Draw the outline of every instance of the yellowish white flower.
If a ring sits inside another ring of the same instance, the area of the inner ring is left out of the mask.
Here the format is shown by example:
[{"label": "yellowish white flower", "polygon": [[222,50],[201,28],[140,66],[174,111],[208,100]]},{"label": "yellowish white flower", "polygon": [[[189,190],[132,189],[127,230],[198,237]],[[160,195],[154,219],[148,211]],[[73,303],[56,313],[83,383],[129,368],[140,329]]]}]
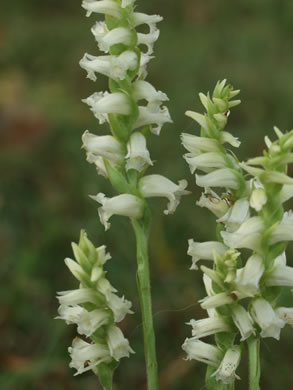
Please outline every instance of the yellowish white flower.
[{"label": "yellowish white flower", "polygon": [[248,296],[252,296],[256,295],[259,291],[259,281],[262,276],[265,269],[264,265],[264,261],[262,257],[258,255],[252,255],[247,261],[244,267],[237,270],[236,278],[235,282],[237,290],[241,291],[244,295]]},{"label": "yellowish white flower", "polygon": [[123,44],[127,46],[130,45],[132,38],[132,34],[129,28],[123,27],[117,27],[109,31],[107,27],[105,22],[97,22],[91,30],[98,44],[99,49],[107,53],[109,52],[111,46],[118,44]]},{"label": "yellowish white flower", "polygon": [[262,217],[251,217],[242,224],[236,231],[232,233],[223,231],[221,234],[225,244],[231,248],[246,248],[254,250],[258,250],[260,248],[261,238],[262,234],[264,230],[264,223]]},{"label": "yellowish white flower", "polygon": [[192,135],[187,133],[182,133],[181,136],[182,143],[185,148],[195,156],[199,155],[204,152],[218,152],[220,151],[219,146],[216,140],[205,137],[201,137]]},{"label": "yellowish white flower", "polygon": [[249,202],[245,199],[238,199],[233,206],[229,208],[226,214],[217,220],[218,223],[224,223],[228,232],[234,232],[250,217],[249,208]]},{"label": "yellowish white flower", "polygon": [[278,307],[275,311],[278,316],[287,324],[293,327],[293,308],[291,307]]},{"label": "yellowish white flower", "polygon": [[199,207],[205,207],[210,210],[213,214],[220,218],[224,215],[225,215],[229,208],[229,204],[227,200],[219,197],[216,193],[209,189],[204,193],[203,192],[200,198],[196,203]]},{"label": "yellowish white flower", "polygon": [[78,375],[90,370],[91,370],[100,364],[104,362],[111,362],[111,357],[109,351],[106,345],[98,344],[96,343],[92,344],[88,343],[77,337],[73,340],[72,347],[68,348],[69,353],[71,358],[70,367],[75,369],[78,371],[73,375]]},{"label": "yellowish white flower", "polygon": [[130,301],[127,300],[123,297],[118,297],[118,296],[114,294],[110,294],[107,299],[107,302],[114,315],[114,320],[115,322],[119,322],[121,321],[125,318],[126,314],[131,314],[133,313],[130,309],[132,305]]},{"label": "yellowish white flower", "polygon": [[179,181],[178,185],[174,183],[162,175],[158,175],[157,174],[145,176],[139,180],[139,189],[143,197],[147,198],[150,197],[166,197],[169,201],[167,208],[163,213],[168,214],[174,213],[177,207],[180,202],[181,196],[189,194],[185,189],[187,185],[187,181],[183,180]]},{"label": "yellowish white flower", "polygon": [[212,296],[208,296],[200,300],[199,301],[202,308],[206,310],[207,309],[216,308],[225,305],[229,305],[235,302],[234,298],[230,295],[225,292],[221,293],[219,293]]},{"label": "yellowish white flower", "polygon": [[94,156],[98,157],[102,157],[108,160],[112,161],[116,163],[120,163],[123,161],[124,157],[123,149],[121,143],[117,139],[110,135],[98,136],[90,133],[87,131],[82,135],[83,146],[88,153],[90,153],[92,160]]},{"label": "yellowish white flower", "polygon": [[226,252],[228,248],[223,244],[217,241],[199,242],[194,242],[194,240],[189,238],[188,243],[189,245],[187,254],[191,256],[192,256],[192,264],[191,269],[197,270],[198,269],[197,262],[202,259],[203,260],[214,260],[214,252],[215,252],[221,256]]},{"label": "yellowish white flower", "polygon": [[193,153],[188,153],[183,156],[190,168],[192,174],[193,173],[198,169],[207,172],[211,171],[212,168],[224,168],[227,164],[223,154],[216,152],[206,152],[208,153],[204,153],[194,156]]},{"label": "yellowish white flower", "polygon": [[82,3],[82,7],[87,11],[86,16],[89,17],[93,12],[95,13],[99,13],[112,16],[116,18],[120,18],[121,16],[121,9],[119,5],[116,1],[112,0],[83,0]]},{"label": "yellowish white flower", "polygon": [[231,306],[232,312],[232,318],[234,323],[240,332],[241,336],[241,341],[248,339],[251,335],[255,335],[255,330],[253,325],[253,321],[250,315],[245,309],[244,307],[239,304],[235,304]]},{"label": "yellowish white flower", "polygon": [[134,169],[140,172],[145,168],[146,164],[153,165],[153,162],[151,161],[149,152],[146,145],[146,139],[142,133],[138,132],[133,132],[128,142],[127,147],[128,154],[124,157],[128,160],[126,160],[126,170]]},{"label": "yellowish white flower", "polygon": [[227,321],[223,318],[219,316],[217,317],[211,317],[195,321],[197,320],[193,320],[193,319],[187,324],[192,326],[192,335],[194,339],[196,339],[223,332],[227,332],[231,331],[231,327]]},{"label": "yellowish white flower", "polygon": [[250,206],[259,212],[266,203],[267,201],[267,197],[264,189],[262,188],[255,188],[252,192],[250,199]]},{"label": "yellowish white flower", "polygon": [[225,187],[231,189],[238,189],[239,185],[239,181],[236,175],[236,171],[233,170],[229,168],[221,168],[209,173],[205,175],[196,175],[196,184],[201,187]]},{"label": "yellowish white flower", "polygon": [[65,305],[69,306],[76,305],[89,302],[95,304],[99,304],[100,300],[99,296],[98,295],[93,289],[87,288],[81,288],[74,290],[70,290],[59,292],[58,293],[57,299],[59,300],[60,305]]},{"label": "yellowish white flower", "polygon": [[224,384],[229,384],[233,382],[234,382],[235,378],[240,379],[236,374],[236,370],[240,362],[241,356],[241,351],[239,346],[234,346],[228,349],[225,354],[223,359],[220,364],[218,368],[214,373],[213,375],[216,376],[217,381],[221,380]]},{"label": "yellowish white flower", "polygon": [[282,241],[289,241],[293,240],[293,211],[288,211],[290,212],[285,212],[282,220],[281,221],[274,230],[270,238],[269,243],[272,244]]},{"label": "yellowish white flower", "polygon": [[196,360],[205,363],[214,367],[218,367],[221,361],[223,355],[219,348],[216,347],[216,346],[205,343],[195,338],[187,338],[181,348],[187,353],[187,360]]},{"label": "yellowish white flower", "polygon": [[282,286],[293,287],[293,267],[291,267],[283,265],[277,265],[273,270],[273,271],[269,273],[268,277],[265,280],[265,284],[268,286]]},{"label": "yellowish white flower", "polygon": [[87,78],[93,81],[97,81],[96,73],[102,74],[110,78],[122,80],[126,78],[128,70],[132,70],[136,68],[138,59],[137,55],[134,51],[127,50],[122,53],[118,56],[111,55],[101,56],[95,56],[85,53],[79,64],[83,69],[87,71]]},{"label": "yellowish white flower", "polygon": [[226,131],[221,131],[220,136],[220,140],[222,144],[227,143],[234,147],[238,148],[239,147],[241,143],[238,138],[233,136],[232,134]]},{"label": "yellowish white flower", "polygon": [[103,193],[100,193],[95,196],[89,196],[93,199],[103,205],[98,209],[100,219],[105,228],[105,231],[109,229],[111,225],[108,221],[112,215],[116,215],[125,216],[137,219],[142,217],[144,206],[143,200],[134,195],[128,194],[124,194],[116,196],[111,198],[107,198]]},{"label": "yellowish white flower", "polygon": [[160,135],[161,127],[166,123],[171,123],[173,122],[171,118],[167,107],[165,105],[161,108],[157,107],[155,110],[153,106],[139,106],[139,114],[138,118],[133,127],[135,129],[143,126],[150,125],[155,125],[151,127],[151,132],[156,135]]},{"label": "yellowish white flower", "polygon": [[111,356],[117,361],[124,357],[129,357],[130,353],[134,353],[134,352],[131,347],[130,348],[129,342],[124,336],[120,328],[114,325],[112,325],[108,328],[107,333],[107,342],[110,353]]},{"label": "yellowish white flower", "polygon": [[262,298],[258,298],[252,302],[251,310],[251,314],[256,323],[258,324],[261,329],[261,337],[265,338],[268,337],[273,337],[279,341],[281,328],[285,327],[285,322],[281,319],[277,315],[269,302]]}]

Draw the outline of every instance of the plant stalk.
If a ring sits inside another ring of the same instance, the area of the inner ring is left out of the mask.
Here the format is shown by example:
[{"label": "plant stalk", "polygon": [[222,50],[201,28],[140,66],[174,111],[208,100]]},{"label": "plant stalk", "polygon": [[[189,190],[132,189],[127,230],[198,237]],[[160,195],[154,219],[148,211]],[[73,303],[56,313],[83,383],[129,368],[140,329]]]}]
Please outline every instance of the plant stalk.
[{"label": "plant stalk", "polygon": [[143,222],[136,220],[132,222],[136,238],[137,250],[137,285],[139,293],[142,316],[144,340],[144,349],[146,365],[147,383],[147,390],[158,390],[158,382],[157,365],[155,341],[155,336],[153,324],[152,306],[151,299],[150,274],[149,271],[148,246],[148,227],[145,226]]},{"label": "plant stalk", "polygon": [[260,390],[260,385],[259,385],[261,369],[260,364],[260,339],[255,337],[250,337],[248,340],[248,344],[249,364],[249,390]]}]

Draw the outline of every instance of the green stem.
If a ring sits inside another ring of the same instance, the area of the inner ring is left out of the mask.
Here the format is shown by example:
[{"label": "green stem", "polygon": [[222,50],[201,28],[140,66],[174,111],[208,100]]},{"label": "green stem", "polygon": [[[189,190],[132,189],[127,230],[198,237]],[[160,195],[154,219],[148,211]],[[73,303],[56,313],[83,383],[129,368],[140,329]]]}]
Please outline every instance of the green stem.
[{"label": "green stem", "polygon": [[134,220],[132,224],[135,233],[137,246],[137,282],[140,299],[143,326],[144,340],[144,349],[146,364],[148,390],[158,390],[157,362],[156,358],[155,335],[153,325],[153,320],[151,299],[149,266],[148,251],[148,227],[144,226],[143,222]]},{"label": "green stem", "polygon": [[248,340],[249,365],[249,390],[260,390],[259,382],[260,378],[261,367],[260,366],[260,339],[255,337],[250,337]]}]

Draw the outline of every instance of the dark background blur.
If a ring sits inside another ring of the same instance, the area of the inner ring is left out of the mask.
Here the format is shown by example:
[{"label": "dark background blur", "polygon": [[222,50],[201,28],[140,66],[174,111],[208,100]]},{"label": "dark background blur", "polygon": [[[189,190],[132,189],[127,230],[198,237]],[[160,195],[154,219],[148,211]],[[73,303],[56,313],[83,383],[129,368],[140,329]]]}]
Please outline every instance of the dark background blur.
[{"label": "dark background blur", "polygon": [[[96,17],[86,18],[78,0],[15,0],[1,3],[0,24],[0,214],[1,276],[0,293],[1,363],[0,388],[6,390],[45,390],[98,389],[96,378],[90,373],[75,377],[68,365],[67,349],[76,332],[74,327],[53,319],[57,311],[56,291],[75,288],[76,282],[65,267],[63,259],[71,254],[70,242],[78,240],[79,230],[84,227],[96,245],[106,244],[113,257],[107,265],[109,278],[122,294],[132,301],[136,314],[127,318],[121,325],[136,352],[130,359],[123,359],[115,376],[116,390],[144,389],[144,368],[139,308],[135,282],[135,244],[127,218],[113,217],[111,230],[105,234],[96,211],[97,206],[87,195],[103,191],[110,196],[114,194],[106,180],[96,174],[94,167],[86,163],[84,153],[80,149],[82,132],[87,129],[98,134],[107,134],[107,127],[100,126],[80,99],[106,87],[106,80],[102,75],[94,85],[77,63],[86,51],[94,55],[98,53],[89,29]],[[188,271],[192,260],[186,254],[188,237],[199,241],[213,239],[215,222],[208,212],[195,207],[195,200],[201,195],[182,158],[183,150],[179,138],[181,131],[196,132],[196,127],[184,114],[186,109],[201,110],[197,94],[212,89],[218,79],[227,78],[241,93],[242,105],[232,110],[228,129],[242,140],[240,159],[260,154],[264,148],[263,137],[267,133],[273,136],[272,125],[278,125],[283,131],[293,126],[293,2],[289,0],[139,0],[138,11],[164,15],[164,21],[160,24],[161,36],[156,45],[155,58],[150,64],[148,80],[157,88],[167,93],[170,99],[169,108],[175,124],[164,127],[160,137],[151,136],[148,142],[152,158],[159,160],[149,172],[164,174],[173,180],[188,178],[193,195],[184,199],[174,216],[163,216],[166,200],[151,200],[154,218],[150,247],[153,296],[161,385],[160,390],[204,389],[205,364],[184,361],[181,345],[192,329],[184,324],[191,318],[200,318],[206,315],[195,302],[204,295],[200,272]],[[266,338],[262,343],[262,388],[268,390],[292,388],[293,330],[285,328],[280,343]],[[247,389],[246,355],[243,357],[237,389]]]}]

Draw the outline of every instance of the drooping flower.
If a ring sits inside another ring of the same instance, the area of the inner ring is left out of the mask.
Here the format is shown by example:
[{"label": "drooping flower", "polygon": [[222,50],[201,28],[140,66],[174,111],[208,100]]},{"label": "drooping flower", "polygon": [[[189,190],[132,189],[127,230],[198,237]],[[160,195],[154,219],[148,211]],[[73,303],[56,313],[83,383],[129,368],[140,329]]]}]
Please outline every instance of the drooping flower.
[{"label": "drooping flower", "polygon": [[192,264],[191,269],[198,270],[197,263],[200,259],[204,260],[214,260],[214,254],[215,252],[221,256],[226,252],[228,248],[223,244],[217,241],[199,242],[194,242],[194,240],[189,238],[188,243],[189,245],[187,254],[191,256],[192,256]]},{"label": "drooping flower", "polygon": [[146,139],[142,133],[138,132],[134,132],[131,136],[127,145],[127,149],[128,153],[125,157],[127,159],[126,164],[126,170],[134,169],[140,172],[145,168],[146,164],[153,165],[153,162],[151,161],[149,152],[146,145]]},{"label": "drooping flower", "polygon": [[124,357],[129,357],[130,353],[134,353],[134,352],[131,347],[130,348],[129,342],[124,336],[120,328],[114,325],[112,325],[108,328],[107,333],[107,342],[110,353],[111,356],[117,361]]},{"label": "drooping flower", "polygon": [[166,197],[169,201],[167,208],[163,213],[168,214],[174,213],[177,207],[180,202],[181,196],[189,194],[189,191],[185,190],[188,181],[184,180],[179,181],[178,185],[172,182],[172,181],[161,175],[154,174],[143,177],[139,182],[139,189],[143,197],[147,198],[150,197]]},{"label": "drooping flower", "polygon": [[279,341],[281,328],[285,327],[285,321],[278,317],[274,310],[269,302],[262,298],[258,298],[252,302],[251,314],[256,323],[260,326],[261,330],[261,337],[265,338],[266,337],[273,337]]},{"label": "drooping flower", "polygon": [[234,346],[228,349],[225,354],[223,359],[220,364],[218,368],[214,373],[213,375],[215,375],[217,381],[220,380],[225,384],[229,384],[233,382],[234,382],[235,378],[240,379],[236,374],[236,370],[240,362],[241,357],[241,353],[240,346],[238,346],[234,345]]},{"label": "drooping flower", "polygon": [[112,215],[116,215],[125,216],[137,219],[141,217],[143,212],[144,206],[143,200],[134,195],[128,194],[124,194],[116,196],[111,198],[107,198],[103,193],[100,193],[95,196],[89,196],[98,202],[103,205],[98,209],[100,219],[105,228],[105,231],[109,229],[111,225],[108,221]]},{"label": "drooping flower", "polygon": [[90,344],[77,337],[73,340],[72,347],[68,348],[69,353],[71,358],[70,367],[75,369],[78,371],[73,375],[78,375],[90,370],[102,363],[111,361],[111,357],[108,349],[106,345],[100,344]]},{"label": "drooping flower", "polygon": [[222,352],[216,346],[205,343],[195,338],[187,338],[181,348],[187,353],[187,360],[196,360],[205,363],[214,367],[218,367],[221,361],[222,357]]}]

